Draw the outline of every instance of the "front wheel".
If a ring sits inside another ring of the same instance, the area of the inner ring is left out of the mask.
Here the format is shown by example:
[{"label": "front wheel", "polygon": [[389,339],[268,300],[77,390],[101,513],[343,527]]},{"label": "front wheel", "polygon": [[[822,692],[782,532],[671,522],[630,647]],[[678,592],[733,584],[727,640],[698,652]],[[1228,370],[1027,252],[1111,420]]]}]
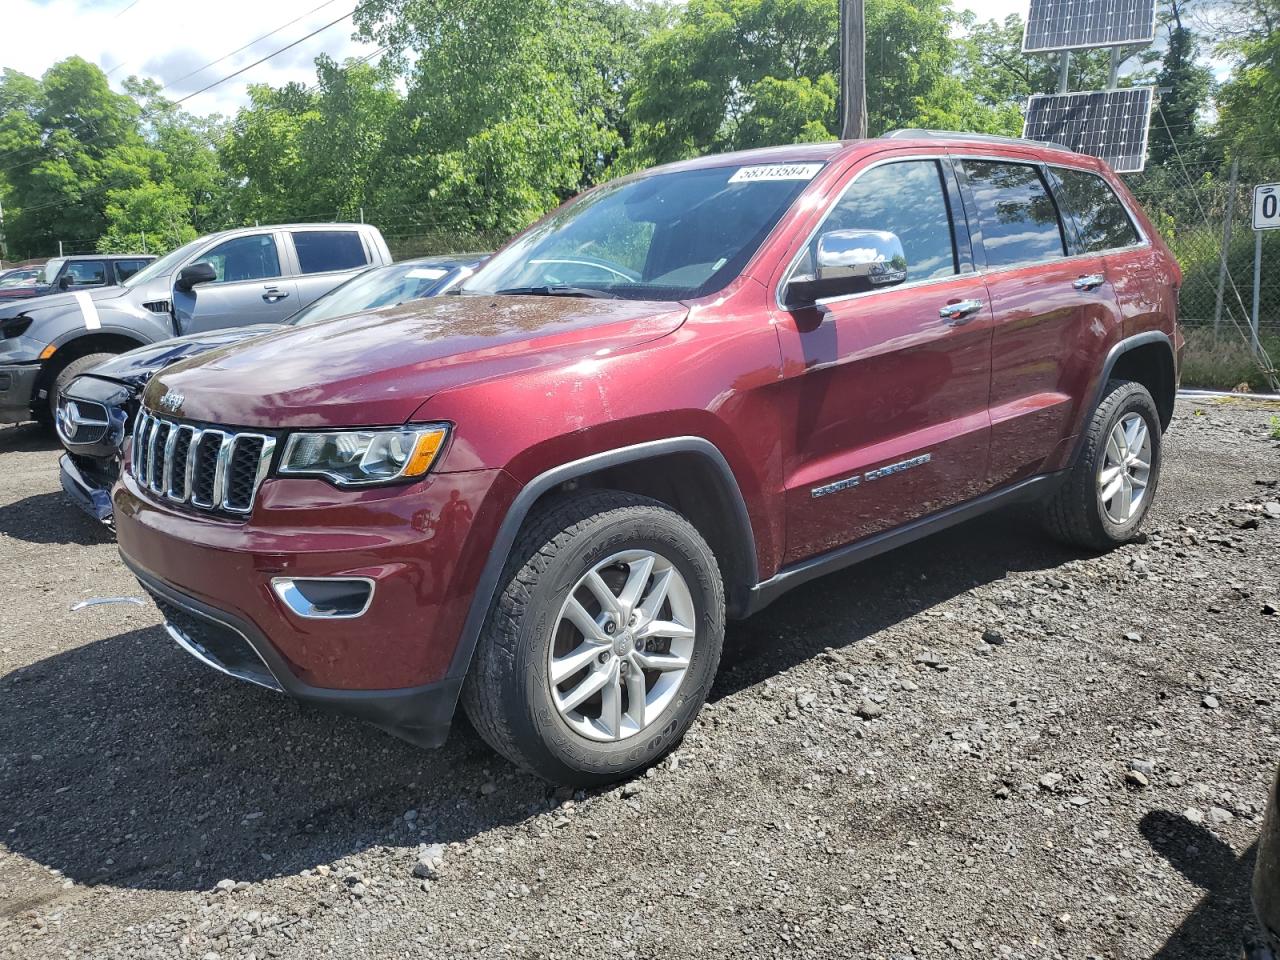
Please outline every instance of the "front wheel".
[{"label": "front wheel", "polygon": [[723,587],[715,557],[699,533],[684,517],[657,501],[613,491],[593,491],[558,499],[538,510],[527,521],[504,572],[504,582],[487,618],[463,693],[463,704],[474,727],[497,752],[545,779],[564,785],[591,786],[617,781],[653,763],[679,742],[705,701],[718,666],[724,631]]},{"label": "front wheel", "polygon": [[1104,395],[1087,424],[1082,450],[1062,487],[1044,504],[1043,515],[1046,528],[1053,536],[1068,543],[1095,549],[1109,549],[1135,539],[1152,502],[1157,488],[1162,458],[1162,438],[1160,417],[1149,391],[1140,383],[1119,379],[1108,382]]}]

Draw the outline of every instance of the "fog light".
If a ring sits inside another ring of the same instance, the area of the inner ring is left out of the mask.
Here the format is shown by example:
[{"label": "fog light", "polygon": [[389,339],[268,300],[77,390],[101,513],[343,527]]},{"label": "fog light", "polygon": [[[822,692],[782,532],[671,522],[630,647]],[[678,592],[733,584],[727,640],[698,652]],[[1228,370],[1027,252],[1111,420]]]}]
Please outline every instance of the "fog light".
[{"label": "fog light", "polygon": [[273,589],[282,602],[297,616],[312,619],[346,619],[359,617],[367,611],[372,601],[375,585],[373,579],[360,577],[308,578],[289,578],[279,577],[272,580]]}]

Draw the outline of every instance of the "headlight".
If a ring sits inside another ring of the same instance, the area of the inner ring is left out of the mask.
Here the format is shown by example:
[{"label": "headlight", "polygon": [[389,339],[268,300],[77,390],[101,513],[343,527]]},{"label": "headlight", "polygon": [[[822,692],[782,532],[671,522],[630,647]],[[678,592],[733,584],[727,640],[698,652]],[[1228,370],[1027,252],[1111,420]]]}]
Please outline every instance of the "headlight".
[{"label": "headlight", "polygon": [[448,435],[448,426],[436,425],[380,430],[362,430],[294,433],[288,439],[278,472],[283,475],[308,475],[325,477],[342,486],[370,485],[423,476],[431,468]]}]

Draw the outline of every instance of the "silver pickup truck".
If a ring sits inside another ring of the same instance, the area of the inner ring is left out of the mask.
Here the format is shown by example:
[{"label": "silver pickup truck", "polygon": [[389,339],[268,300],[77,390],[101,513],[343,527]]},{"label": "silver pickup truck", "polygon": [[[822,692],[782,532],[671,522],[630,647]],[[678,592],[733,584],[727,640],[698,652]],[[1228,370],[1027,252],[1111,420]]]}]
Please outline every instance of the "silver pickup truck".
[{"label": "silver pickup truck", "polygon": [[359,224],[309,224],[242,228],[204,236],[151,263],[119,286],[50,295],[0,306],[0,424],[35,419],[52,424],[58,392],[77,375],[116,354],[171,337],[242,325],[281,321],[365,268],[392,262],[385,240],[374,226]]}]

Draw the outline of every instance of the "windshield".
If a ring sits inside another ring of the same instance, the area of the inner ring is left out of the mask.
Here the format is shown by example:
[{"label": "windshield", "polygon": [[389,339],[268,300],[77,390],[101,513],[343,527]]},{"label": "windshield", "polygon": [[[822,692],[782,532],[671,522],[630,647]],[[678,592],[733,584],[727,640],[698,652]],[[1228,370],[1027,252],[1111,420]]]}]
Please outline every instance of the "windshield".
[{"label": "windshield", "polygon": [[823,165],[816,163],[704,168],[647,176],[601,187],[553,214],[497,255],[460,288],[463,294],[523,293],[621,297],[631,299],[671,301],[705,296],[720,289],[737,276],[778,220]]},{"label": "windshield", "polygon": [[46,262],[41,269],[36,281],[38,284],[47,285],[52,284],[54,280],[66,262],[66,258],[53,258]]},{"label": "windshield", "polygon": [[25,286],[30,284],[34,276],[38,275],[38,271],[24,270],[16,270],[0,277],[0,288],[5,288],[19,286]]},{"label": "windshield", "polygon": [[131,288],[155,278],[170,274],[186,259],[198,250],[207,238],[201,238],[187,244],[152,262],[125,280],[123,286]]},{"label": "windshield", "polygon": [[389,266],[372,268],[359,274],[298,312],[286,322],[296,325],[306,325],[333,318],[398,304],[432,295],[441,281],[452,273],[453,266],[439,263],[410,261]]}]

